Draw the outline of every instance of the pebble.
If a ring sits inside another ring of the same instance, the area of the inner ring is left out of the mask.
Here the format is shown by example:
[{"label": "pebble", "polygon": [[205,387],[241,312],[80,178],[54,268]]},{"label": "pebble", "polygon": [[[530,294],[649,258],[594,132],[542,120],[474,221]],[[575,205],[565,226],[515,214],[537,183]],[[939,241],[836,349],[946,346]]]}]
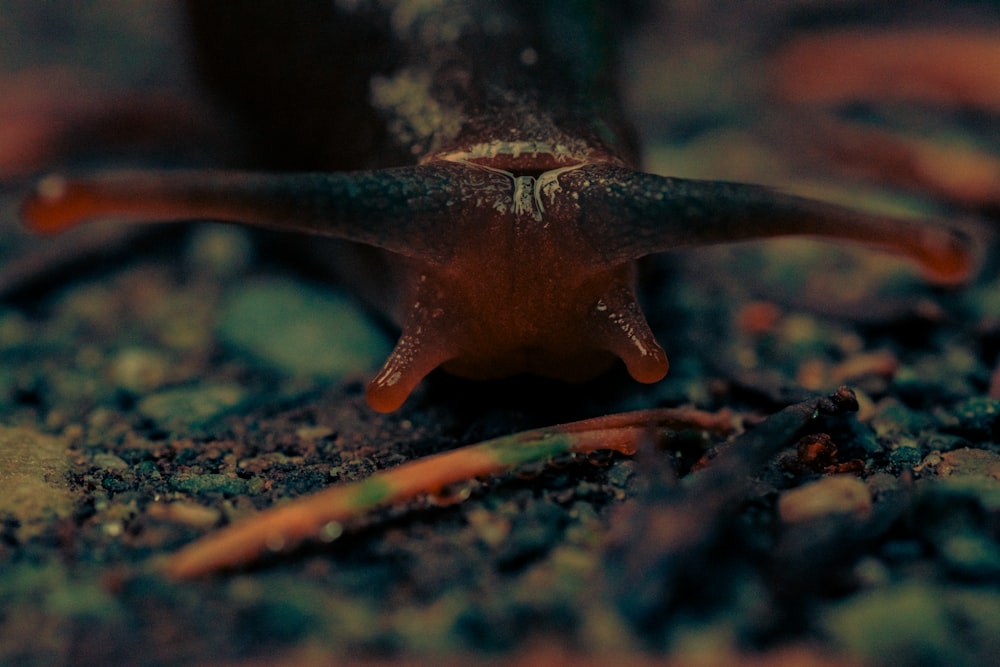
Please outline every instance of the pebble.
[{"label": "pebble", "polygon": [[936,545],[940,556],[952,573],[966,579],[996,580],[1000,573],[1000,548],[991,537],[971,530],[962,530],[950,535]]},{"label": "pebble", "polygon": [[871,496],[867,485],[856,477],[845,475],[838,475],[824,478],[784,492],[778,501],[778,509],[781,519],[788,523],[805,521],[819,518],[832,514],[856,513],[867,514],[872,510]]},{"label": "pebble", "polygon": [[939,591],[929,585],[916,583],[880,588],[850,598],[845,602],[826,612],[821,625],[837,647],[859,656],[866,656],[871,664],[955,664],[943,658],[955,659],[953,638],[950,633],[951,624]]},{"label": "pebble", "polygon": [[217,509],[200,505],[195,503],[183,501],[151,503],[147,509],[147,513],[153,518],[203,529],[207,529],[217,525],[221,517],[221,512]]},{"label": "pebble", "polygon": [[91,458],[91,463],[94,468],[107,471],[116,471],[123,472],[129,470],[131,466],[121,458],[109,452],[98,452]]},{"label": "pebble", "polygon": [[73,496],[66,481],[70,463],[66,444],[63,440],[25,428],[0,427],[0,516],[12,515],[20,523],[18,535],[20,539],[26,539],[40,533],[56,519],[70,516],[73,509]]},{"label": "pebble", "polygon": [[991,440],[997,432],[1000,424],[1000,400],[978,396],[966,399],[954,407],[947,416],[941,417],[942,425],[966,437],[976,441]]},{"label": "pebble", "polygon": [[990,477],[996,480],[1000,480],[1000,455],[990,451],[965,447],[944,453],[934,452],[925,458],[920,468],[921,472],[925,475],[933,475],[939,477],[947,477],[955,475],[976,475]]},{"label": "pebble", "polygon": [[179,473],[169,478],[169,485],[175,490],[193,494],[217,493],[230,496],[249,495],[256,495],[264,491],[265,483],[261,478],[255,477],[244,479],[232,474],[216,473],[197,474],[193,473]]},{"label": "pebble", "polygon": [[245,271],[253,259],[254,253],[253,244],[246,230],[227,225],[211,224],[199,228],[190,236],[185,255],[185,259],[193,269],[206,271],[220,278],[233,278]]},{"label": "pebble", "polygon": [[923,458],[923,452],[918,442],[910,437],[899,436],[889,453],[889,460],[893,467],[898,470],[912,468],[919,465]]},{"label": "pebble", "polygon": [[368,374],[379,366],[389,354],[390,348],[385,336],[376,324],[362,314],[353,299],[335,291],[318,289],[286,279],[273,278],[251,282],[236,289],[223,309],[218,328],[218,335],[223,343],[248,353],[264,364],[287,374],[312,378],[335,380],[352,373]]},{"label": "pebble", "polygon": [[117,352],[111,360],[111,375],[115,382],[123,388],[140,393],[146,392],[159,388],[167,380],[170,370],[170,361],[166,355],[159,351],[137,347],[127,347]]},{"label": "pebble", "polygon": [[245,389],[234,383],[211,383],[192,386],[184,386],[167,389],[144,397],[137,406],[138,412],[164,429],[183,430],[203,427],[244,403],[249,398]]},{"label": "pebble", "polygon": [[0,313],[0,349],[9,349],[30,343],[33,335],[32,327],[25,315],[17,311],[2,309]]}]

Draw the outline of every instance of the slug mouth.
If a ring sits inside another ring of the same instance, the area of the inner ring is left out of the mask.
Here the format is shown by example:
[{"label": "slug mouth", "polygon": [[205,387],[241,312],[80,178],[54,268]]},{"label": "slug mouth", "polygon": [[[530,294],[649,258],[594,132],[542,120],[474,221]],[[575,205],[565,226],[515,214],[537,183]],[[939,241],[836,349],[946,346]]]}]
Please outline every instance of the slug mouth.
[{"label": "slug mouth", "polygon": [[440,368],[451,375],[471,379],[483,380],[500,379],[521,375],[529,375],[572,382],[582,382],[595,378],[608,370],[617,359],[612,353],[600,350],[590,350],[570,355],[562,354],[549,348],[537,347],[523,347],[484,357],[459,357],[442,364]]}]

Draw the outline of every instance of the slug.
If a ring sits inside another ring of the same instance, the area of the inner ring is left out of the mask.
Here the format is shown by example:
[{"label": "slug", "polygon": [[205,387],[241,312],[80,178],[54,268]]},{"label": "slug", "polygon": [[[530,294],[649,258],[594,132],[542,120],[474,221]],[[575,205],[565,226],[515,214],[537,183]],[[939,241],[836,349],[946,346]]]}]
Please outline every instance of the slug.
[{"label": "slug", "polygon": [[811,236],[866,245],[912,258],[934,282],[956,283],[972,270],[971,247],[964,235],[940,225],[871,215],[755,185],[668,177],[641,172],[635,142],[618,96],[611,33],[618,18],[611,4],[587,1],[405,0],[317,0],[294,2],[188,2],[187,7],[200,76],[238,116],[260,164],[274,171],[135,171],[42,179],[23,207],[23,220],[38,232],[58,232],[96,218],[115,217],[134,221],[213,220],[335,238],[384,268],[352,278],[400,328],[400,340],[365,392],[372,409],[388,412],[399,408],[422,379],[436,367],[464,378],[487,379],[527,373],[573,381],[595,377],[620,359],[635,380],[649,384],[664,378],[669,364],[636,299],[637,259],[678,248],[787,235]]}]

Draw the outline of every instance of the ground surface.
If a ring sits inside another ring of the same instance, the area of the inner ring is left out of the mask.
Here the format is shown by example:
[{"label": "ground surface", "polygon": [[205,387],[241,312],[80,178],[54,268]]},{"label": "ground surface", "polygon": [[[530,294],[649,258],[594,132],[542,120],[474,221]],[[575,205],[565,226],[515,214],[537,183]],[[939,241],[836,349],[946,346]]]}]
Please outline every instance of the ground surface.
[{"label": "ground surface", "polygon": [[[238,229],[207,227],[157,238],[103,266],[81,265],[37,297],[0,307],[0,659],[2,664],[327,664],[331,658],[462,661],[469,654],[501,660],[608,658],[706,664],[764,661],[768,664],[993,664],[1000,647],[1000,402],[988,394],[1000,344],[1000,294],[987,234],[979,235],[985,266],[974,283],[956,292],[931,288],[905,263],[876,254],[792,241],[676,253],[647,268],[646,310],[673,363],[666,382],[640,387],[618,373],[581,388],[520,380],[479,386],[435,376],[397,414],[375,415],[364,404],[362,387],[392,338],[338,289],[306,277]],[[683,405],[732,410],[747,423],[844,383],[855,386],[861,405],[856,416],[816,421],[807,438],[753,472],[737,502],[688,497],[674,481],[718,441],[696,432],[678,433],[634,458],[614,455],[573,458],[466,485],[368,518],[335,540],[238,572],[186,583],[169,582],[154,569],[158,558],[223,524],[297,496],[466,443],[544,425],[634,408]],[[664,173],[773,182],[854,202],[926,212],[942,211],[939,202],[850,179],[822,165],[808,172],[751,128],[767,112],[751,57],[770,39],[788,39],[806,19],[881,25],[849,3],[784,3],[760,15],[734,16],[725,3],[673,3],[671,15],[658,7],[628,44],[629,101],[646,137],[650,168]],[[95,72],[102,85],[174,81],[177,62],[162,9],[108,1],[80,14],[51,15],[32,3],[0,2],[0,54],[5,74],[68,64]],[[0,259],[10,263],[49,244],[20,232],[15,213],[23,181],[13,179],[0,193]],[[969,115],[924,108],[913,114],[954,135],[997,122],[997,110]],[[942,15],[1000,20],[986,3],[938,5],[930,25]],[[921,21],[921,3],[899,3],[897,15]],[[988,132],[978,140],[991,151],[998,137]]]}]

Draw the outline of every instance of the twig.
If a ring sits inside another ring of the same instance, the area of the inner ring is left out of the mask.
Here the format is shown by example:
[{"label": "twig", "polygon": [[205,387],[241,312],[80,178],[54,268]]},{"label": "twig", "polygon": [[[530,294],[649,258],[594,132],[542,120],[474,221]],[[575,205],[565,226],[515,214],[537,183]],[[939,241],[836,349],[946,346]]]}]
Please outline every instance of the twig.
[{"label": "twig", "polygon": [[505,436],[407,463],[359,482],[338,486],[273,509],[209,535],[184,548],[171,557],[166,565],[167,575],[177,578],[192,578],[220,570],[248,564],[265,554],[290,551],[305,540],[331,538],[340,534],[343,523],[375,508],[402,501],[424,493],[434,493],[446,486],[467,479],[504,472],[526,463],[542,461],[564,454],[584,454],[600,450],[613,450],[629,455],[655,430],[665,428],[698,428],[721,433],[732,432],[734,419],[728,411],[713,413],[681,408],[649,410],[607,416]]}]

